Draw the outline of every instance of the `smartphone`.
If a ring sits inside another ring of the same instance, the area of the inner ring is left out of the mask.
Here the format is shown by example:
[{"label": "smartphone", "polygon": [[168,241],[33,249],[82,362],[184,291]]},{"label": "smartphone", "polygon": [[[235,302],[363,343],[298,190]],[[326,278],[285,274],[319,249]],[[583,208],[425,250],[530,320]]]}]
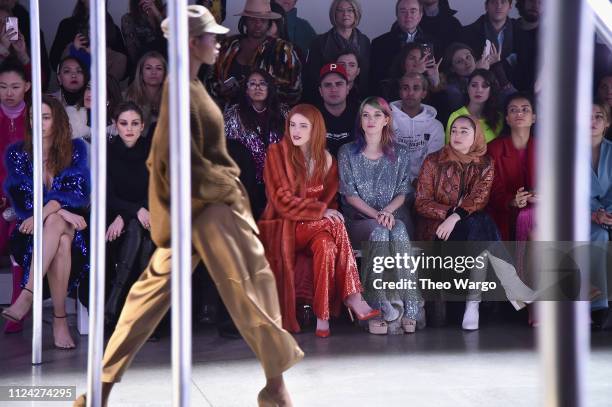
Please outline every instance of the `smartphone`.
[{"label": "smartphone", "polygon": [[233,75],[223,82],[223,84],[224,86],[229,88],[234,87],[239,87],[239,83],[235,77]]},{"label": "smartphone", "polygon": [[424,43],[422,46],[423,51],[428,60],[430,60],[434,58],[434,47],[433,43]]},{"label": "smartphone", "polygon": [[8,39],[11,41],[17,41],[18,39],[18,18],[16,17],[7,17],[6,20],[5,27],[5,31],[7,32],[12,30],[14,31],[13,35]]},{"label": "smartphone", "polygon": [[83,26],[79,28],[78,33],[82,35],[85,39],[86,43],[84,44],[86,47],[89,46],[89,30],[88,26]]},{"label": "smartphone", "polygon": [[491,53],[492,45],[491,41],[487,39],[485,43],[485,45],[483,53],[483,57],[488,57]]}]

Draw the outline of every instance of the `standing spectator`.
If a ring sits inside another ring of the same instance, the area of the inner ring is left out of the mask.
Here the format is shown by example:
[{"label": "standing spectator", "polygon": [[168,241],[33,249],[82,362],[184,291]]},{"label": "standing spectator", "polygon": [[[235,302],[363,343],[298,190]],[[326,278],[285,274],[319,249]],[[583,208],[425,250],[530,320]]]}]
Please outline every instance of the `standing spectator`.
[{"label": "standing spectator", "polygon": [[125,100],[133,102],[142,109],[145,128],[146,135],[152,124],[157,121],[160,105],[163,85],[167,72],[167,64],[165,58],[159,53],[155,51],[151,51],[144,54],[139,61],[136,69],[134,81],[130,85],[125,94]]},{"label": "standing spectator", "polygon": [[236,103],[239,98],[241,88],[251,70],[257,68],[267,71],[273,77],[278,90],[279,97],[282,102],[289,104],[294,104],[298,102],[302,94],[301,63],[297,54],[292,44],[281,39],[276,39],[266,36],[273,20],[281,18],[279,14],[271,11],[270,0],[246,0],[245,6],[238,24],[239,35],[227,38],[223,43],[220,50],[218,59],[214,67],[214,71],[210,78],[211,89],[218,102],[224,105],[231,103]]},{"label": "standing spectator", "polygon": [[405,204],[407,196],[414,192],[410,184],[410,158],[405,146],[394,142],[391,108],[383,98],[369,97],[360,106],[356,141],[342,146],[338,158],[343,212],[346,220],[347,230],[353,246],[360,249],[366,241],[370,248],[368,258],[364,260],[362,279],[365,289],[365,297],[369,304],[382,312],[382,318],[369,320],[369,333],[380,334],[415,333],[419,298],[417,289],[390,290],[375,289],[373,280],[381,277],[386,281],[416,281],[416,275],[405,268],[387,269],[381,274],[372,271],[374,258],[380,256],[395,256],[410,253],[410,240],[409,229],[412,224],[408,207]]},{"label": "standing spectator", "polygon": [[380,82],[388,77],[388,71],[394,60],[404,45],[413,42],[422,43],[432,43],[433,41],[423,29],[419,26],[423,15],[423,5],[417,0],[398,0],[396,4],[396,15],[397,19],[392,26],[390,31],[378,37],[372,41],[372,45],[371,64],[372,68],[370,74],[370,94],[380,95]]},{"label": "standing spectator", "polygon": [[[86,66],[90,66],[89,59],[89,45],[90,41],[89,22],[89,0],[77,0],[72,16],[62,20],[59,25],[50,53],[50,58],[51,68],[56,70],[61,60],[68,55],[78,56]],[[112,63],[114,59],[120,59],[127,58],[127,52],[124,45],[120,29],[116,26],[110,14],[107,12],[106,18],[107,52],[107,63]],[[124,58],[119,58],[115,53],[121,54]],[[121,81],[124,77],[117,77]]]},{"label": "standing spectator", "polygon": [[478,118],[487,142],[489,142],[497,137],[500,133],[503,127],[503,122],[502,117],[498,110],[497,96],[498,90],[497,82],[493,74],[489,71],[482,69],[475,69],[468,79],[468,104],[455,111],[450,115],[446,132],[446,143],[450,141],[451,123],[458,117],[468,115]]},{"label": "standing spectator", "polygon": [[304,55],[306,54],[311,43],[316,36],[316,32],[307,20],[297,17],[297,10],[296,6],[297,0],[275,0],[275,2],[281,6],[285,10],[288,34],[289,41],[299,48]]},{"label": "standing spectator", "polygon": [[[256,68],[248,77],[243,90],[243,96],[238,104],[230,106],[224,113],[225,131],[228,141],[228,150],[241,169],[240,177],[248,193],[255,219],[258,219],[266,204],[266,200],[263,173],[266,154],[269,146],[278,142],[283,136],[285,120],[288,112],[288,106],[279,102],[273,78],[266,72]],[[240,154],[243,150],[247,154]]]},{"label": "standing spectator", "polygon": [[427,95],[429,83],[421,73],[409,73],[401,78],[399,84],[399,91],[401,100],[392,102],[391,105],[393,120],[394,140],[405,145],[409,160],[409,182],[414,184],[417,178],[424,160],[428,155],[441,149],[444,145],[444,126],[436,119],[437,111],[434,107],[421,103]]},{"label": "standing spectator", "polygon": [[541,6],[542,0],[517,0],[516,6],[521,17],[518,21],[516,32],[517,37],[515,49],[517,54],[517,61],[513,79],[516,85],[516,88],[522,91],[533,93],[534,89],[538,59],[539,33],[539,24],[541,13]]},{"label": "standing spectator", "polygon": [[115,272],[110,294],[105,306],[105,316],[107,324],[114,327],[130,287],[146,267],[155,247],[150,236],[150,214],[148,208],[148,185],[149,175],[146,163],[151,143],[151,138],[142,136],[144,125],[142,112],[138,106],[132,102],[124,102],[118,106],[113,115],[113,120],[118,130],[118,136],[108,141],[107,158],[108,165],[107,184],[108,203],[107,207],[109,224],[105,238],[109,242],[118,242],[113,246],[115,257]]},{"label": "standing spectator", "polygon": [[[83,215],[89,203],[90,182],[85,141],[71,139],[68,120],[63,107],[58,101],[48,96],[42,96],[42,137],[44,166],[43,171],[44,192],[43,223],[43,246],[42,273],[47,276],[53,303],[53,333],[55,347],[62,349],[71,349],[75,347],[66,318],[65,300],[68,293],[89,270],[85,229],[87,225]],[[34,222],[32,211],[33,199],[32,133],[27,131],[25,141],[14,144],[7,150],[6,159],[8,175],[4,185],[17,215],[18,223],[11,237],[11,252],[16,261],[23,267],[24,275],[21,282],[23,290],[14,303],[2,312],[2,316],[12,321],[20,321],[31,308],[33,296],[33,279],[29,278],[31,274]],[[70,279],[71,269],[76,271],[74,278]]]},{"label": "standing spectator", "polygon": [[[31,45],[30,38],[30,22],[29,11],[24,7],[18,3],[18,0],[0,0],[0,9],[5,10],[11,15],[18,18],[18,27],[19,31],[23,36],[25,40],[25,49],[29,50]],[[50,71],[49,58],[43,31],[41,29],[40,34],[40,49],[41,63],[42,85],[42,91],[46,93],[50,76]],[[25,73],[28,73],[27,68]]]},{"label": "standing spectator", "polygon": [[68,56],[63,59],[58,66],[57,79],[59,86],[59,90],[50,95],[60,101],[64,107],[78,105],[83,102],[83,95],[85,90],[85,86],[89,81],[89,72],[85,68],[80,60],[74,57]]},{"label": "standing spectator", "polygon": [[451,9],[448,0],[420,0],[424,7],[424,14],[419,26],[433,38],[434,52],[436,59],[440,58],[449,45],[459,39],[463,28],[459,20],[455,17],[456,11]]},{"label": "standing spectator", "polygon": [[358,86],[360,93],[365,94],[367,90],[367,81],[369,76],[370,62],[370,41],[368,37],[359,31],[357,27],[361,21],[362,13],[361,5],[358,0],[333,0],[329,10],[329,17],[332,27],[329,31],[316,37],[312,42],[309,49],[305,74],[306,91],[310,90],[310,94],[305,94],[305,99],[313,103],[318,99],[315,89],[320,70],[326,64],[335,62],[339,53],[348,48],[352,49],[358,53],[359,64],[361,71],[361,77]]},{"label": "standing spectator", "polygon": [[355,102],[347,100],[348,94],[348,76],[343,66],[338,64],[327,64],[321,69],[320,78],[319,91],[323,101],[319,108],[325,121],[326,135],[326,143],[328,151],[336,158],[338,151],[341,146],[354,140],[354,134],[355,122],[359,106]]},{"label": "standing spectator", "polygon": [[124,14],[121,20],[121,29],[130,61],[130,67],[133,67],[129,71],[130,78],[133,78],[135,72],[134,68],[144,54],[150,51],[156,51],[164,56],[167,51],[167,43],[162,33],[160,25],[162,20],[165,18],[164,7],[161,0],[129,0],[129,12]]},{"label": "standing spectator", "polygon": [[518,26],[516,21],[508,17],[512,4],[512,0],[485,0],[485,9],[486,13],[480,17],[473,23],[465,27],[461,38],[464,43],[470,46],[474,52],[474,56],[478,59],[489,54],[486,45],[487,40],[500,52],[500,60],[504,62],[507,76],[512,79],[513,70],[516,66],[516,45],[519,40],[518,35]]}]

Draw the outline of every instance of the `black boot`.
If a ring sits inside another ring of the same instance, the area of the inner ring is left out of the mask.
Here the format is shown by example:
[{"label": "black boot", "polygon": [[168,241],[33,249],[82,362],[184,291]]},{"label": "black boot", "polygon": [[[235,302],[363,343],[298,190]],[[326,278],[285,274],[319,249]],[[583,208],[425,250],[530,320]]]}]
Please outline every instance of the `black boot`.
[{"label": "black boot", "polygon": [[116,273],[105,308],[105,320],[109,327],[114,326],[117,321],[134,277],[132,274],[140,275],[142,270],[133,271],[135,262],[139,252],[143,236],[143,230],[137,219],[131,219],[128,224],[123,235],[119,252],[118,262],[115,267]]},{"label": "black boot", "polygon": [[106,303],[105,310],[105,317],[106,323],[110,326],[114,326],[117,321],[128,291],[130,287],[128,283],[128,279],[130,275],[130,269],[126,263],[123,262],[116,265],[116,274],[115,279],[112,285],[110,296]]}]

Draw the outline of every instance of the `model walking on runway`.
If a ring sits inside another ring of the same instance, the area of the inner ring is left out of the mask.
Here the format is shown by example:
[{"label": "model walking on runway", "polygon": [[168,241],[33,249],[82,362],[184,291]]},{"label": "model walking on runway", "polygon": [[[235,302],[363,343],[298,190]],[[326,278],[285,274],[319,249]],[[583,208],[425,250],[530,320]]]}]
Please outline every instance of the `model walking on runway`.
[{"label": "model walking on runway", "polygon": [[[257,356],[265,372],[267,383],[258,396],[259,406],[292,406],[281,374],[302,359],[303,353],[291,335],[281,327],[281,316],[275,281],[257,235],[258,231],[243,187],[238,178],[239,170],[228,154],[225,145],[223,116],[196,75],[202,64],[214,64],[219,48],[215,34],[225,34],[229,29],[217,24],[209,10],[201,6],[188,6],[190,67],[191,154],[193,246],[192,267],[202,260],[209,271],[230,314],[241,334]],[[107,400],[114,383],[118,382],[137,352],[151,334],[170,306],[171,284],[171,267],[169,141],[169,117],[168,86],[167,81],[164,87],[160,114],[147,164],[150,172],[149,199],[152,238],[158,248],[138,281],[132,286],[114,332],[108,343],[103,360],[102,388],[103,406],[107,406]],[[165,37],[171,35],[167,19],[161,24]],[[75,406],[85,406],[85,394],[75,401]]]}]

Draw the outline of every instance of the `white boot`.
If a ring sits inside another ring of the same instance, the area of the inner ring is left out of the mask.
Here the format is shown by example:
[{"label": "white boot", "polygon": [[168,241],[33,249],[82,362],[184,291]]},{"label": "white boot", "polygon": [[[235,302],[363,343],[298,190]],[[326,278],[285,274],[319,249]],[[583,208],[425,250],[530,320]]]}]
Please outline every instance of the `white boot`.
[{"label": "white boot", "polygon": [[467,330],[479,330],[479,305],[480,301],[466,301],[466,305],[462,325],[462,329]]},{"label": "white boot", "polygon": [[493,268],[493,270],[504,288],[507,298],[517,311],[524,308],[526,304],[532,303],[537,298],[537,293],[525,284],[523,282],[519,277],[514,266],[511,264],[503,260],[488,253],[489,260]]}]

